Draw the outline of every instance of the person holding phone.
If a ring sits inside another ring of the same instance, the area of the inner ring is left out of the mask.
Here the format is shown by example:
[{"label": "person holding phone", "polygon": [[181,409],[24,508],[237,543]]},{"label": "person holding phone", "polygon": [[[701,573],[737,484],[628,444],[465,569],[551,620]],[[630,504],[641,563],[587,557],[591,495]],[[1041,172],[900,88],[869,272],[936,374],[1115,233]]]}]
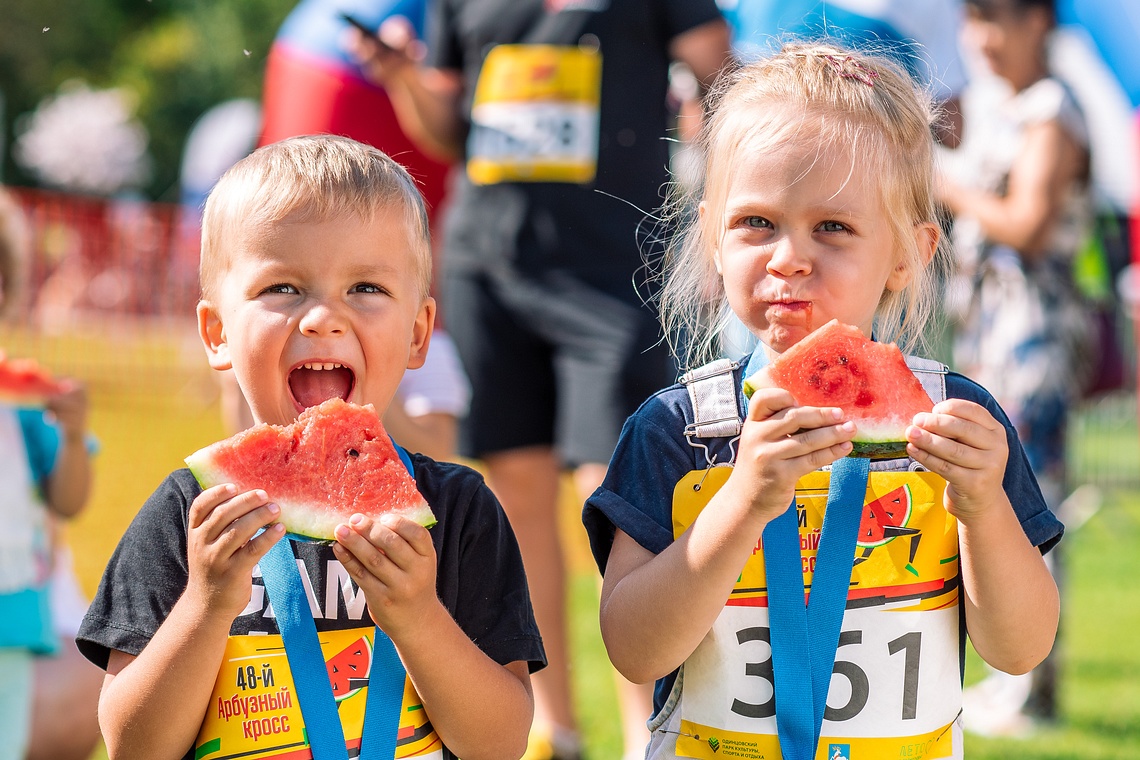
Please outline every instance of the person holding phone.
[{"label": "person holding phone", "polygon": [[[404,131],[426,152],[446,160],[461,160],[443,224],[443,307],[473,389],[471,409],[460,430],[460,454],[480,459],[519,539],[550,666],[535,678],[536,716],[527,760],[580,757],[580,747],[570,693],[566,633],[564,569],[556,509],[562,473],[571,470],[583,498],[601,483],[624,419],[676,370],[646,301],[644,259],[665,184],[673,116],[665,101],[671,63],[685,62],[703,84],[710,83],[729,59],[729,32],[714,0],[436,0],[425,54],[412,24],[391,19],[380,27],[381,46],[369,35],[357,35],[355,52],[374,81],[386,88]],[[625,735],[627,754],[639,757],[648,735],[644,723],[651,711],[647,688],[639,698],[622,698]]]}]

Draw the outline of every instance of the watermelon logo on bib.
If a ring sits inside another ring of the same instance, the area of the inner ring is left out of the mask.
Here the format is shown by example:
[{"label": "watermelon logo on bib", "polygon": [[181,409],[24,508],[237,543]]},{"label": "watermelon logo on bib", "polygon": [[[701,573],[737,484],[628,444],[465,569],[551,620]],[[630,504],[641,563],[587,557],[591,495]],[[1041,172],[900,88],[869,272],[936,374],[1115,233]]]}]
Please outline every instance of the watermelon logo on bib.
[{"label": "watermelon logo on bib", "polygon": [[904,484],[885,495],[865,504],[859,530],[858,546],[872,548],[886,544],[901,534],[897,529],[906,527],[912,510],[912,494],[909,484]]},{"label": "watermelon logo on bib", "polygon": [[372,661],[372,645],[366,637],[362,636],[347,647],[326,661],[326,666],[329,676],[335,701],[338,703],[354,695],[367,685]]},{"label": "watermelon logo on bib", "polygon": [[[888,544],[896,538],[906,536],[911,538],[910,559],[913,563],[921,537],[921,530],[907,527],[913,511],[913,496],[910,484],[904,483],[883,495],[865,503],[856,545],[862,550],[855,559],[856,566],[870,557],[875,548]],[[916,576],[918,571],[908,562],[904,568]]]}]

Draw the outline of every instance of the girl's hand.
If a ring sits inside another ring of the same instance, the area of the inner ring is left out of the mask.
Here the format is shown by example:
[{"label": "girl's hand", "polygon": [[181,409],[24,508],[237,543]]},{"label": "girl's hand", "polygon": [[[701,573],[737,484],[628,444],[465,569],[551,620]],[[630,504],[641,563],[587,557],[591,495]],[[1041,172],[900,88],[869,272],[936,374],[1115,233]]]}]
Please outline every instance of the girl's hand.
[{"label": "girl's hand", "polygon": [[725,488],[733,487],[751,502],[753,510],[766,522],[782,514],[791,502],[799,478],[850,453],[856,427],[849,421],[842,421],[842,412],[839,408],[797,406],[793,397],[788,391],[777,388],[760,388],[753,393],[739,443],[736,465]]},{"label": "girl's hand", "polygon": [[352,578],[364,592],[373,621],[394,640],[399,641],[406,631],[414,631],[435,612],[442,608],[436,593],[436,554],[428,529],[408,519],[397,515],[386,515],[377,520],[357,514],[348,523],[337,526],[335,533],[337,541],[333,546],[334,552]]},{"label": "girl's hand", "polygon": [[911,426],[907,428],[907,452],[916,461],[931,471],[943,476],[948,484],[945,494],[946,510],[960,520],[979,514],[993,504],[996,497],[1003,495],[1002,484],[1008,457],[1008,447],[1005,428],[983,406],[961,399],[949,399],[936,405],[931,412],[916,415]]},{"label": "girl's hand", "polygon": [[[201,609],[217,612],[232,621],[250,602],[253,568],[268,551],[284,534],[284,527],[276,521],[280,510],[277,505],[269,502],[266,492],[259,489],[238,494],[235,485],[224,484],[203,491],[192,503],[189,511],[188,552],[189,576],[186,594],[196,596]],[[256,535],[264,527],[264,533]]]}]

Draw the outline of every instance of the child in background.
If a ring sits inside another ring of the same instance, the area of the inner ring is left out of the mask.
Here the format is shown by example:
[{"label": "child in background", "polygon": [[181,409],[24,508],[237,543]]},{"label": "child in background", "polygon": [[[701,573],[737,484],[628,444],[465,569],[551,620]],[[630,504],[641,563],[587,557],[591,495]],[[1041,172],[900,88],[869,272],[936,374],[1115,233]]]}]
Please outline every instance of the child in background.
[{"label": "child in background", "polygon": [[[90,489],[91,472],[87,442],[87,402],[85,389],[76,381],[63,380],[63,391],[48,398],[45,409],[23,409],[0,404],[0,519],[6,527],[0,536],[0,732],[10,757],[22,758],[28,747],[31,723],[35,655],[57,651],[59,647],[50,612],[50,588],[53,560],[50,520],[75,516],[84,506]],[[27,241],[17,206],[6,194],[0,194],[0,273],[3,299],[0,303],[0,315],[10,310],[19,300]]]},{"label": "child in background", "polygon": [[[212,368],[233,370],[256,422],[290,424],[303,409],[333,397],[386,410],[406,369],[422,365],[432,331],[435,302],[429,297],[430,243],[423,201],[407,172],[380,151],[341,137],[313,136],[286,140],[255,151],[228,171],[209,196],[204,217],[198,326]],[[390,637],[408,674],[404,703],[424,708],[401,716],[419,721],[416,742],[433,746],[426,758],[518,758],[524,750],[533,708],[528,672],[544,663],[516,541],[501,509],[476,472],[413,454],[414,479],[439,521],[430,531],[404,518],[354,518],[336,529],[337,542],[294,542],[292,550],[318,597],[314,618],[320,637],[368,635],[365,613]],[[142,508],[113,555],[79,635],[80,650],[108,671],[99,707],[102,732],[112,757],[192,758],[219,725],[215,684],[228,646],[254,643],[259,634],[278,634],[277,622],[268,608],[258,563],[283,534],[276,507],[261,489],[240,493],[226,484],[202,491],[188,469],[175,471]],[[261,716],[281,743],[305,746],[303,721],[275,712]],[[226,753],[252,752],[266,745],[236,733]],[[275,686],[260,684],[271,710],[284,705],[277,688],[286,677],[278,673]],[[232,673],[217,681],[217,689],[233,689]],[[347,737],[360,736],[360,724],[343,726]]]},{"label": "child in background", "polygon": [[[760,535],[797,500],[804,576],[816,565],[812,534],[821,524],[824,506],[796,487],[799,480],[851,453],[855,426],[836,408],[802,407],[784,389],[760,388],[745,402],[740,381],[832,318],[908,348],[921,342],[930,308],[940,237],[934,199],[930,102],[894,62],[825,45],[787,45],[776,55],[735,71],[718,93],[701,137],[707,158],[699,218],[677,243],[663,293],[662,314],[669,335],[685,334],[691,367],[716,358],[718,331],[731,310],[760,341],[747,370],[722,359],[730,408],[748,408],[735,432],[693,430],[694,406],[681,384],[657,393],[627,423],[604,484],[587,502],[583,516],[603,578],[601,631],[614,665],[634,682],[657,681],[649,757],[790,756],[775,710],[799,707],[771,698],[782,673],[771,659],[777,647],[768,605],[769,539]],[[893,544],[860,544],[838,641],[839,653],[826,710],[816,701],[816,734],[827,756],[898,757],[922,741],[932,755],[962,758],[960,715],[964,629],[985,661],[1008,672],[1025,672],[1046,657],[1057,629],[1059,596],[1041,554],[1058,540],[1063,529],[1047,509],[1012,427],[990,394],[974,383],[939,366],[927,373],[944,397],[906,428],[906,458],[875,464],[873,476],[910,478],[929,492]],[[929,580],[935,594],[908,583]],[[734,752],[738,740],[754,755]],[[813,745],[800,756],[816,757]]]}]

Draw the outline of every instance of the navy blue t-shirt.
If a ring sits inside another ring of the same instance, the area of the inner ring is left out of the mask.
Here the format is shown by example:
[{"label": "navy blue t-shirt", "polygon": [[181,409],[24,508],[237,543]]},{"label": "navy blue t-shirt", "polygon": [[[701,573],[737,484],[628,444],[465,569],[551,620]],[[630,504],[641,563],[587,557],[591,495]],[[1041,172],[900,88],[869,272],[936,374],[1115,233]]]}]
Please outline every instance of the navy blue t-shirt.
[{"label": "navy blue t-shirt", "polygon": [[[688,472],[707,467],[704,450],[690,445],[682,433],[693,420],[693,410],[686,388],[678,383],[653,395],[626,422],[603,484],[587,499],[582,516],[597,565],[604,574],[616,530],[620,529],[652,553],[658,554],[673,542],[672,501],[675,484]],[[1060,540],[1064,527],[1047,507],[1013,426],[992,396],[978,384],[953,371],[946,376],[946,397],[964,399],[980,404],[1005,427],[1010,452],[1002,485],[1030,542],[1045,552]],[[716,461],[729,461],[728,439],[702,440]],[[655,713],[659,710],[675,679],[675,673],[658,682],[654,702]],[[746,409],[741,387],[743,368],[735,371],[738,410]]]}]

